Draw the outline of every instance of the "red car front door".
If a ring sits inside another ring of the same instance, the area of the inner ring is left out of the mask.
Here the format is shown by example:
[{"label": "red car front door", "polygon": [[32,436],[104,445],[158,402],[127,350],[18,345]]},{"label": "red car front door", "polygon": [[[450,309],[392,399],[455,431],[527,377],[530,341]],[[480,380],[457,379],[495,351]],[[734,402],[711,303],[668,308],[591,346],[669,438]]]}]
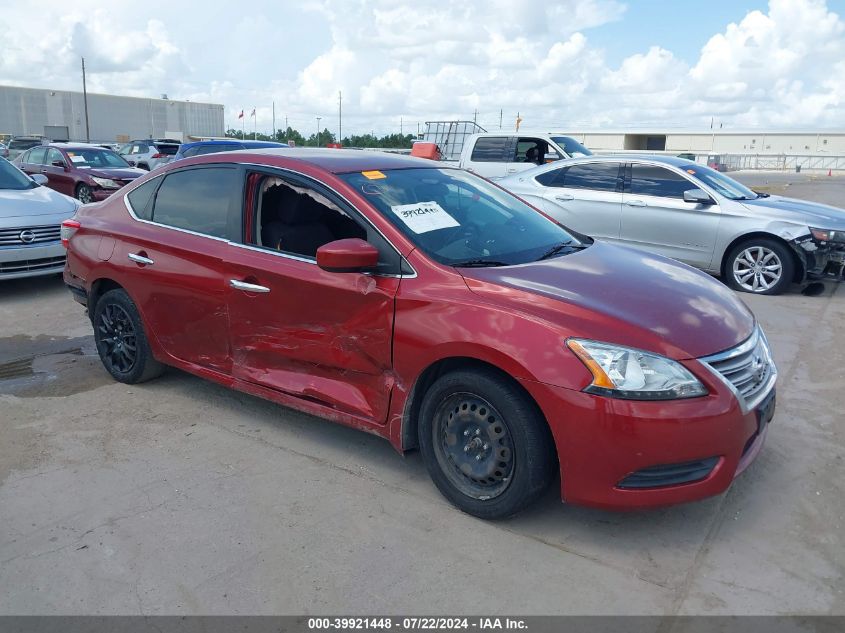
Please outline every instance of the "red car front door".
[{"label": "red car front door", "polygon": [[60,151],[54,148],[48,148],[46,158],[41,172],[48,178],[50,188],[69,196],[75,196],[75,180],[70,171],[67,161]]},{"label": "red car front door", "polygon": [[[328,406],[342,412],[362,417],[379,424],[386,423],[390,394],[394,381],[392,366],[392,338],[395,298],[400,282],[399,275],[327,272],[317,266],[312,253],[304,253],[293,244],[281,244],[300,252],[286,252],[277,248],[281,243],[262,245],[261,230],[258,226],[253,244],[231,244],[227,256],[227,283],[233,374],[238,378]],[[356,213],[346,205],[346,214],[318,243],[357,235],[376,243],[380,237],[367,235],[371,228],[357,216],[357,225],[349,219]],[[268,206],[263,212],[266,220],[272,210]],[[381,252],[386,246],[382,239],[377,246]],[[313,197],[307,204],[315,205]]]}]

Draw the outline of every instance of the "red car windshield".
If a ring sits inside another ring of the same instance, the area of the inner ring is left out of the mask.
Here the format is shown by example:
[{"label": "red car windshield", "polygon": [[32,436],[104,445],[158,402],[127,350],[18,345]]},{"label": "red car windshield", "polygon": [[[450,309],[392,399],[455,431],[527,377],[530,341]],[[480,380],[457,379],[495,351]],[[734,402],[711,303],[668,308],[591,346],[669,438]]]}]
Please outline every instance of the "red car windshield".
[{"label": "red car windshield", "polygon": [[377,171],[341,174],[342,178],[359,192],[416,245],[438,262],[455,266],[512,265],[535,261],[552,255],[565,254],[565,250],[584,246],[582,239],[536,211],[514,196],[478,177],[460,170],[423,168]]}]

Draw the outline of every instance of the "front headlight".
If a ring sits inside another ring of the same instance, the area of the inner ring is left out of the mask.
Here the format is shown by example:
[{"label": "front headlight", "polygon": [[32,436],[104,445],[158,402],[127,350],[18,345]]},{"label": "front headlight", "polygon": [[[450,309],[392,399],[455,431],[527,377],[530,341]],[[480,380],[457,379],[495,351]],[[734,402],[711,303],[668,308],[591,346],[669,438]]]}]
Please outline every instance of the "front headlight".
[{"label": "front headlight", "polygon": [[839,230],[832,230],[809,227],[812,235],[817,241],[824,242],[845,242],[845,231]]},{"label": "front headlight", "polygon": [[104,188],[109,189],[116,189],[121,187],[118,183],[111,179],[95,177],[92,176],[92,180],[98,185]]},{"label": "front headlight", "polygon": [[704,385],[684,367],[677,362],[665,357],[636,349],[584,339],[568,339],[567,345],[593,374],[593,381],[584,391],[599,395],[624,399],[641,400],[665,400],[698,397],[708,393]]}]

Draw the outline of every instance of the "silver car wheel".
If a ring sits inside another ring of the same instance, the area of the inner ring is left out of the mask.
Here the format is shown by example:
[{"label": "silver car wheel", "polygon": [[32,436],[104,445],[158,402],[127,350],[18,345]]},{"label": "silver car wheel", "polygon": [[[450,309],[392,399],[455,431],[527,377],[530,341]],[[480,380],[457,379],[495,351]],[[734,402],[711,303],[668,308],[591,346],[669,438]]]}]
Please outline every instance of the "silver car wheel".
[{"label": "silver car wheel", "polygon": [[738,285],[749,292],[758,293],[767,291],[779,282],[783,273],[783,266],[780,258],[774,251],[762,246],[750,246],[744,250],[734,259],[732,267],[734,278]]}]

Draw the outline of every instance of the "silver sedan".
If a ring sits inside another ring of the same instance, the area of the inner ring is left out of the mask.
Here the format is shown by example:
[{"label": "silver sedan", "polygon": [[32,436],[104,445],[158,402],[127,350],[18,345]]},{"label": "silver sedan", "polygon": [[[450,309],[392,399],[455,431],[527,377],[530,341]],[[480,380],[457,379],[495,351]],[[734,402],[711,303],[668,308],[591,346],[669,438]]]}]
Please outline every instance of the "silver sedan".
[{"label": "silver sedan", "polygon": [[497,181],[501,186],[539,208],[572,229],[599,239],[621,243],[673,258],[721,277],[733,289],[760,294],[779,294],[792,283],[829,275],[841,277],[845,255],[845,210],[826,205],[755,192],[727,176],[702,165],[677,157],[616,155],[559,161]]},{"label": "silver sedan", "polygon": [[28,176],[6,160],[0,157],[0,281],[62,272],[65,261],[65,251],[60,241],[60,226],[63,221],[73,216],[80,205],[77,201],[44,186],[47,178],[42,175]]}]

